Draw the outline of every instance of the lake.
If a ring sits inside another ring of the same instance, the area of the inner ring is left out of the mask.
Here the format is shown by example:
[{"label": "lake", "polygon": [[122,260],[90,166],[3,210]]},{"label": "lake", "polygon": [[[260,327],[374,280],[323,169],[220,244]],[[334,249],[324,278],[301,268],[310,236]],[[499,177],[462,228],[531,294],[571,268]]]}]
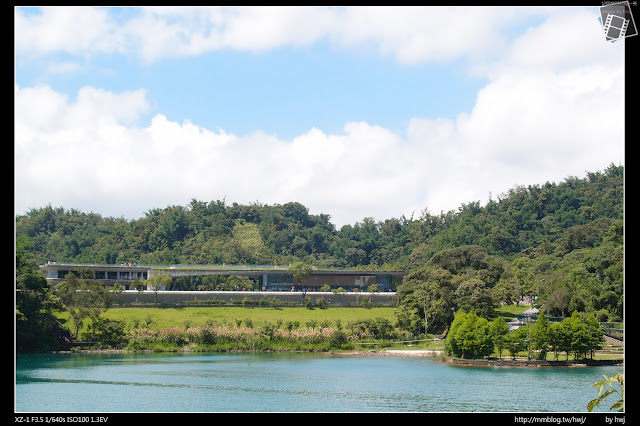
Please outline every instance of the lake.
[{"label": "lake", "polygon": [[[586,412],[587,403],[598,396],[594,383],[624,370],[622,366],[586,367],[551,367],[541,368],[452,366],[432,357],[365,356],[294,353],[222,354],[198,354],[119,353],[115,354],[54,354],[20,355],[16,357],[15,384],[15,412],[72,413],[95,412],[105,413],[176,412],[358,412],[439,412]],[[600,407],[599,411],[607,411],[613,401]]]}]

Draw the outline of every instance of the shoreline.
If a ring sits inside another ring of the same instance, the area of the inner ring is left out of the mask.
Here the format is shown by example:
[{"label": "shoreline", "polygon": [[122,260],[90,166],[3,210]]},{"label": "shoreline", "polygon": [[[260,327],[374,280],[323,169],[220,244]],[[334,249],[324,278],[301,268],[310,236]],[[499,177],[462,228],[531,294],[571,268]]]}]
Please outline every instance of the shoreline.
[{"label": "shoreline", "polygon": [[[592,359],[556,361],[517,359],[464,359],[448,357],[444,351],[436,350],[419,350],[383,349],[381,350],[355,351],[343,352],[332,351],[324,352],[317,352],[337,356],[375,356],[382,357],[389,356],[412,357],[440,357],[444,363],[451,365],[465,367],[533,367],[537,368],[548,367],[579,367],[602,366],[624,366],[624,359],[590,360]],[[56,351],[51,353],[135,353],[140,351],[134,351],[114,349],[86,349],[88,350],[68,351]],[[155,352],[153,351],[141,351],[143,352]]]},{"label": "shoreline", "polygon": [[532,367],[536,368],[553,367],[585,367],[608,366],[624,366],[624,359],[598,360],[589,360],[591,359],[568,361],[548,361],[544,360],[508,359],[498,359],[486,360],[480,359],[476,360],[452,358],[447,361],[450,364],[460,366],[480,366],[503,367]]},{"label": "shoreline", "polygon": [[330,352],[330,354],[335,355],[346,355],[369,356],[398,356],[421,357],[430,356],[428,357],[443,356],[445,351],[433,350],[398,350],[384,349],[377,351],[378,350],[363,351],[341,352]]},{"label": "shoreline", "polygon": [[[601,366],[624,366],[624,359],[594,360],[587,359],[581,360],[550,361],[542,360],[512,359],[464,359],[447,357],[442,361],[450,365],[463,366],[471,366],[512,367],[578,367]],[[374,350],[370,351],[359,351],[339,353],[337,352],[331,352],[332,355],[380,356],[396,356],[419,357],[445,357],[444,351],[430,350],[385,350],[377,351]]]}]

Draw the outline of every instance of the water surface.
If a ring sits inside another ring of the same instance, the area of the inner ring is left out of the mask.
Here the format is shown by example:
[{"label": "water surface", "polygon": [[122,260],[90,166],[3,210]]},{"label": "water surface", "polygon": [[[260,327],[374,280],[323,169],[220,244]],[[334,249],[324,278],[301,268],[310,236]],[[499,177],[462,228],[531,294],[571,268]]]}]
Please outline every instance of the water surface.
[{"label": "water surface", "polygon": [[604,375],[611,376],[623,371],[623,367],[546,368],[453,366],[429,357],[340,356],[319,354],[288,353],[284,354],[70,354],[18,355],[16,363],[15,408],[17,412],[299,412],[586,412],[586,404],[597,396],[597,388],[591,386]]}]

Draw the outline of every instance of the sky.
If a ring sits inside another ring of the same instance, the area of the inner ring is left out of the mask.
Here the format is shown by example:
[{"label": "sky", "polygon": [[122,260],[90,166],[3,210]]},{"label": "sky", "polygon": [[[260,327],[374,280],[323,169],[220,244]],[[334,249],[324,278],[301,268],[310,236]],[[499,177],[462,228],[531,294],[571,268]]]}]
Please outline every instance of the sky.
[{"label": "sky", "polygon": [[306,206],[311,214],[328,214],[337,228],[371,218],[377,221],[457,210],[463,204],[496,200],[515,187],[564,181],[569,176],[584,178],[587,172],[603,171],[611,164],[624,165],[625,43],[634,39],[606,41],[596,7],[112,7],[15,7],[14,11],[14,120],[15,213],[19,215],[48,205],[132,220],[153,209],[199,201],[273,205],[296,201]]}]

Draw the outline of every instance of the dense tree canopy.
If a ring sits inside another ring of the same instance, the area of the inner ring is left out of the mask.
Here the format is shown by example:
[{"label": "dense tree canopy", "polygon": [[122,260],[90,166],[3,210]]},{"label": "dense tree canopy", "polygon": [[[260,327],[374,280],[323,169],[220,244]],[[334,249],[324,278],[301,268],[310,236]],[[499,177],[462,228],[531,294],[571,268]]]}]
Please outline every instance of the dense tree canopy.
[{"label": "dense tree canopy", "polygon": [[[372,217],[337,229],[327,214],[310,214],[307,208],[298,202],[270,205],[255,202],[248,205],[228,204],[223,200],[207,202],[193,199],[188,205],[149,209],[142,218],[130,220],[50,206],[34,208],[25,214],[16,216],[16,237],[21,243],[21,251],[36,263],[57,262],[111,264],[126,262],[148,264],[292,264],[301,261],[313,266],[404,270],[409,273],[398,290],[401,298],[430,331],[442,330],[451,323],[455,310],[473,308],[478,315],[489,315],[497,305],[526,296],[537,297],[550,315],[567,316],[573,311],[592,312],[602,321],[622,319],[623,284],[623,167],[611,164],[604,172],[587,173],[586,178],[568,177],[564,182],[516,187],[483,205],[475,201],[460,205],[458,210],[434,215],[425,209],[419,216],[392,218],[376,222]],[[23,276],[20,285],[29,286],[30,278]]]}]

